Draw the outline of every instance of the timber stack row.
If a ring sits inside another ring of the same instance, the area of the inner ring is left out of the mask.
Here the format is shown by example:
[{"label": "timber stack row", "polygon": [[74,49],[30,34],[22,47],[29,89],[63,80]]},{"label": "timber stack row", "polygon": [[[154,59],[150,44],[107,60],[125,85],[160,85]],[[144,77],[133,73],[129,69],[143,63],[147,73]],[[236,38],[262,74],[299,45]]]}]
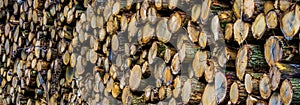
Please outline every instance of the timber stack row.
[{"label": "timber stack row", "polygon": [[156,104],[162,105],[193,104],[213,105],[220,104],[263,105],[300,104],[300,40],[300,0],[275,0],[271,1],[265,0],[0,0],[0,79],[0,104],[25,104],[29,105],[42,104],[54,105],[59,104],[89,104],[94,105],[99,104],[103,105],[116,104],[133,105]]}]

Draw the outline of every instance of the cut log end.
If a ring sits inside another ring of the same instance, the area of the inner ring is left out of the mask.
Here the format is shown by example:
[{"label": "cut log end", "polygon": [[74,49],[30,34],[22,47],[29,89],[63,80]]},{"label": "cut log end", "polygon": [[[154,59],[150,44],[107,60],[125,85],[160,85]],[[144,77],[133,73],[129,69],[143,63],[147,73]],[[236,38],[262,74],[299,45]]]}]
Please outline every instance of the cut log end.
[{"label": "cut log end", "polygon": [[217,104],[223,103],[223,102],[225,99],[227,92],[227,86],[228,86],[226,77],[225,76],[222,72],[217,72],[215,75],[215,80],[214,84],[215,82],[215,86],[216,98]]},{"label": "cut log end", "polygon": [[266,23],[265,19],[266,21],[264,14],[262,13],[258,15],[255,20],[252,24],[251,30],[253,34],[254,38],[259,39],[261,39],[266,29]]},{"label": "cut log end", "polygon": [[271,90],[270,79],[268,75],[267,77],[266,73],[262,78],[259,83],[259,88],[260,94],[263,99],[268,99],[270,96],[272,91]]},{"label": "cut log end", "polygon": [[287,79],[285,79],[282,83],[281,87],[280,88],[280,96],[282,100],[283,104],[291,104],[293,95],[293,91],[291,82]]},{"label": "cut log end", "polygon": [[129,85],[130,89],[135,90],[139,87],[142,75],[141,67],[139,65],[135,65],[132,69],[130,73],[129,81]]}]

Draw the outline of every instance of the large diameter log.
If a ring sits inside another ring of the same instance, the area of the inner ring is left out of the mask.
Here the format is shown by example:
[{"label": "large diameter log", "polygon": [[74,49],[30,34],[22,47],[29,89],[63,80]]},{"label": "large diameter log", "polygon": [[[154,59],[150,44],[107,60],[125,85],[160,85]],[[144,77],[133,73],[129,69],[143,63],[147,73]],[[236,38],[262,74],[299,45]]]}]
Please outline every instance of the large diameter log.
[{"label": "large diameter log", "polygon": [[264,53],[266,61],[267,62],[269,66],[274,66],[276,62],[281,62],[279,61],[288,62],[293,60],[291,59],[295,56],[296,52],[297,54],[296,49],[295,50],[292,46],[288,46],[288,44],[284,38],[283,36],[270,36],[266,41],[264,47]]},{"label": "large diameter log", "polygon": [[297,78],[292,78],[288,79],[285,79],[282,83],[280,89],[280,96],[282,100],[283,104],[287,105],[290,104],[299,104],[300,102],[299,93],[300,89],[299,86],[300,80]]},{"label": "large diameter log", "polygon": [[247,96],[244,84],[240,83],[240,81],[237,81],[233,83],[230,88],[230,94],[229,92],[230,97],[230,101],[234,104],[240,104],[240,103],[245,101]]},{"label": "large diameter log", "polygon": [[266,72],[266,67],[267,69],[266,62],[263,55],[262,50],[260,47],[260,46],[255,45],[251,45],[247,44],[248,45],[245,45],[241,48],[239,50],[236,59],[235,66],[236,64],[236,70],[237,76],[241,82],[244,78],[245,72],[249,71],[254,72],[252,71],[261,72]]}]

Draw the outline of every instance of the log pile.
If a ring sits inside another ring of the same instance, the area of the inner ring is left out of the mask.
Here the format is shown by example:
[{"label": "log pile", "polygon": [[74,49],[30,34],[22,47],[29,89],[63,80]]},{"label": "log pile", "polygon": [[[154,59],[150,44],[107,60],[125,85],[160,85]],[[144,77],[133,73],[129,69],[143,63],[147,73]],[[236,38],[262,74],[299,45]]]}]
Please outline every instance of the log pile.
[{"label": "log pile", "polygon": [[136,105],[153,104],[167,105],[192,104],[214,105],[219,104],[276,104],[300,104],[300,46],[300,0],[277,0],[273,1],[257,0],[130,0],[0,0],[0,53],[1,57],[0,66],[0,104],[48,104],[52,105],[63,104],[99,104],[103,105],[112,104],[132,104]]}]

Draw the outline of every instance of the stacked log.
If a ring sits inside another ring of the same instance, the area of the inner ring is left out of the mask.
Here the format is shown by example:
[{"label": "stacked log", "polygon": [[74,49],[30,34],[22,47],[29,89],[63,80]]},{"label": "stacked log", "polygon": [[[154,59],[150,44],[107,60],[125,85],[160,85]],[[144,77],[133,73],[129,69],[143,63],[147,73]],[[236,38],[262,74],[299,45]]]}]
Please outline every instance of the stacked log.
[{"label": "stacked log", "polygon": [[25,0],[0,0],[0,53],[1,57],[0,66],[0,104],[7,104],[103,104],[167,104],[171,105],[182,104],[202,104],[206,105],[227,104],[300,104],[300,99],[299,77],[300,63],[299,49],[300,11],[299,1],[281,0],[272,1],[256,0],[230,0],[226,1],[214,0],[107,0]]}]

